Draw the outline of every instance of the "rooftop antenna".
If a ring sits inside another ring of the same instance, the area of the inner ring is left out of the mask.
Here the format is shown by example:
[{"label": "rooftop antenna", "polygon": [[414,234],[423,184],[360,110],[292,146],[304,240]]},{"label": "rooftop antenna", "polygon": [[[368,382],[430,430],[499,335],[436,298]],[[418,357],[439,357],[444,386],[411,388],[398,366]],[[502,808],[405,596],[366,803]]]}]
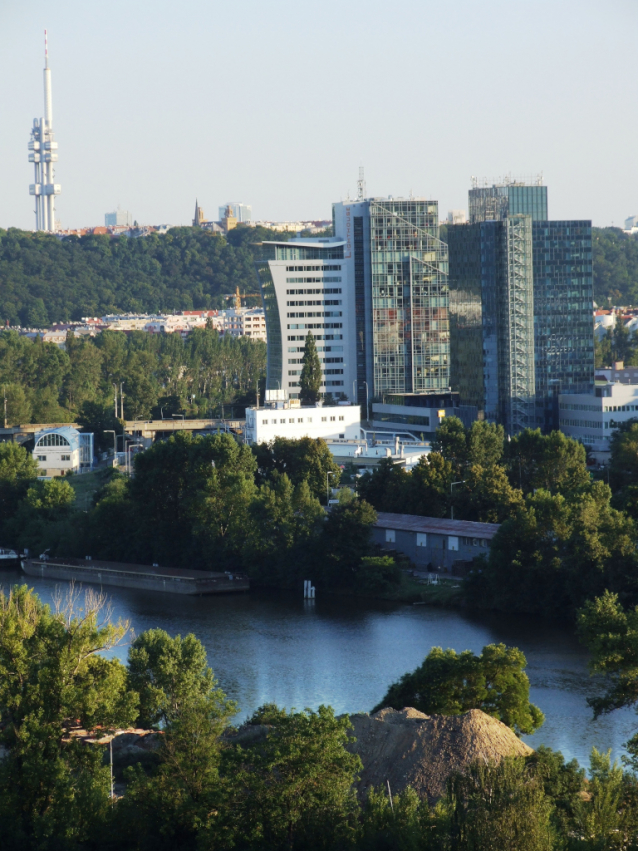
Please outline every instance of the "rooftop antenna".
[{"label": "rooftop antenna", "polygon": [[366,185],[364,175],[364,167],[360,165],[359,170],[359,179],[357,185],[357,200],[361,201],[365,199],[366,193]]}]

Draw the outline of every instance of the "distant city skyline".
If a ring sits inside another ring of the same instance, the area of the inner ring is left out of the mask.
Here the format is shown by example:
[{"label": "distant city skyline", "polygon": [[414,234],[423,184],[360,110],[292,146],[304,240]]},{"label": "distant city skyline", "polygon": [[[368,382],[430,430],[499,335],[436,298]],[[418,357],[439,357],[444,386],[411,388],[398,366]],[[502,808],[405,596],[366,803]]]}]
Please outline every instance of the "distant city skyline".
[{"label": "distant city skyline", "polygon": [[[277,0],[267,6],[248,0],[238,8],[194,0],[184,8],[165,0],[89,5],[71,0],[55,6],[36,0],[31,5],[4,3],[0,9],[0,72],[5,80],[0,113],[0,154],[4,166],[0,227],[34,228],[33,198],[27,192],[34,175],[25,155],[29,127],[42,108],[42,45],[44,28],[49,31],[49,56],[55,84],[56,136],[64,153],[56,167],[55,181],[65,187],[55,206],[62,229],[100,225],[115,205],[133,211],[140,224],[190,224],[194,197],[213,212],[229,198],[241,198],[253,208],[253,220],[311,220],[329,218],[332,202],[355,196],[359,165],[365,166],[369,196],[421,196],[438,200],[441,219],[451,210],[467,210],[467,190],[473,175],[490,183],[503,177],[541,173],[552,190],[551,219],[592,219],[595,226],[624,226],[625,219],[638,213],[638,194],[631,155],[638,132],[638,117],[627,94],[626,75],[633,62],[638,6],[633,0],[584,0],[458,1],[452,8],[430,0],[404,0],[390,9],[378,0],[355,0],[347,6],[328,0],[319,17],[312,9]],[[211,88],[209,73],[193,57],[215,56],[216,84]]]}]

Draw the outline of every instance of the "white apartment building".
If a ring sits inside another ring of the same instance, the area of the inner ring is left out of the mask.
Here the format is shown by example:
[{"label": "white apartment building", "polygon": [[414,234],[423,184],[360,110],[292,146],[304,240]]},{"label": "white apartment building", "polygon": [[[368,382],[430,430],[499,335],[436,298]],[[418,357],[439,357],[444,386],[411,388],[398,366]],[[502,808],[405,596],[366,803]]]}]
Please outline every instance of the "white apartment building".
[{"label": "white apartment building", "polygon": [[360,409],[358,405],[312,406],[300,406],[298,400],[275,402],[264,408],[246,408],[246,425],[245,429],[246,442],[251,444],[268,443],[278,437],[297,439],[305,437],[328,440],[357,440],[361,438],[360,419]]},{"label": "white apartment building", "polygon": [[356,349],[354,311],[354,288],[349,280],[344,257],[344,241],[333,238],[295,239],[281,242],[271,241],[262,243],[262,251],[257,263],[265,312],[265,320],[268,337],[267,391],[280,391],[286,399],[299,399],[299,384],[306,339],[309,332],[314,336],[322,370],[321,393],[331,393],[335,398],[342,392],[350,399],[355,399],[353,384],[356,378]]},{"label": "white apartment building", "polygon": [[566,435],[579,441],[595,452],[608,452],[610,439],[616,429],[621,423],[634,418],[638,419],[638,385],[618,383],[596,383],[594,394],[559,394],[559,429]]}]

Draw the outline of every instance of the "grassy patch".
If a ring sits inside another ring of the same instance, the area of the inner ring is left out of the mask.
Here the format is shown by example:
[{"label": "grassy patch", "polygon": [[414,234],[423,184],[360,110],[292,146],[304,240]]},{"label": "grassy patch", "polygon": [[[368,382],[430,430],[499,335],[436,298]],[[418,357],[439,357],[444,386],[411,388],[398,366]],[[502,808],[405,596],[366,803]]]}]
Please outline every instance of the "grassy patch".
[{"label": "grassy patch", "polygon": [[87,473],[69,476],[67,480],[74,490],[76,495],[75,508],[82,511],[86,511],[92,508],[94,495],[106,482],[111,476],[114,471],[110,468],[106,468]]}]

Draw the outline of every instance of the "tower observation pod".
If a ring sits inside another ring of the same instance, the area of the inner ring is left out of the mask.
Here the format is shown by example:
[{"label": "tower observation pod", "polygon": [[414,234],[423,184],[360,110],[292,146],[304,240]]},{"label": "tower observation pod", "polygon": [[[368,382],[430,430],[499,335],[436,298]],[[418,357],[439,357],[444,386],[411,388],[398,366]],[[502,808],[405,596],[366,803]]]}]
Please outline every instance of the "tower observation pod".
[{"label": "tower observation pod", "polygon": [[30,195],[35,196],[36,231],[55,232],[55,197],[61,193],[61,185],[54,183],[54,170],[53,165],[58,159],[58,145],[54,139],[52,109],[51,71],[49,67],[48,57],[47,33],[45,29],[44,103],[44,117],[34,119],[29,142],[29,161],[34,164],[35,183],[29,186]]}]

